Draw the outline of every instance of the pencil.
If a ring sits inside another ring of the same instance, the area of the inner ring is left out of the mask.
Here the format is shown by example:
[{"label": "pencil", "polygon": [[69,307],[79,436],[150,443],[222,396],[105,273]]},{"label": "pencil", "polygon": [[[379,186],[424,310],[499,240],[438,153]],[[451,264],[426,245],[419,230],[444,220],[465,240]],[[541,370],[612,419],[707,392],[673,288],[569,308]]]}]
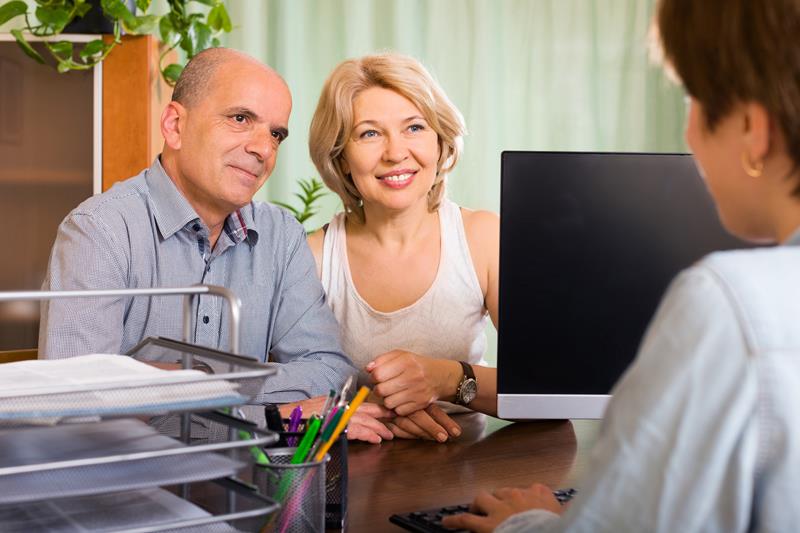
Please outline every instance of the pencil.
[{"label": "pencil", "polygon": [[362,386],[355,397],[342,416],[333,432],[329,438],[321,447],[314,458],[314,462],[319,462],[325,455],[329,449],[339,436],[346,426],[350,419],[357,409],[366,398],[370,391],[369,387]]}]

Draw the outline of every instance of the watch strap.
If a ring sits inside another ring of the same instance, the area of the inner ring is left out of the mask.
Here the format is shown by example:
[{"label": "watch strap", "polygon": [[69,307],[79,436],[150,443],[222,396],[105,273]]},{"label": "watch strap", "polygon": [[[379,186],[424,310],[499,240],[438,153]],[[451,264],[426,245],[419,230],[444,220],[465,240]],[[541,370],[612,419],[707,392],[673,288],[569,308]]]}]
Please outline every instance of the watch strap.
[{"label": "watch strap", "polygon": [[467,363],[463,361],[459,361],[462,367],[463,375],[456,390],[455,401],[456,404],[465,406],[468,404],[463,401],[462,394],[462,390],[465,384],[468,380],[472,380],[477,383],[474,372],[471,366]]}]

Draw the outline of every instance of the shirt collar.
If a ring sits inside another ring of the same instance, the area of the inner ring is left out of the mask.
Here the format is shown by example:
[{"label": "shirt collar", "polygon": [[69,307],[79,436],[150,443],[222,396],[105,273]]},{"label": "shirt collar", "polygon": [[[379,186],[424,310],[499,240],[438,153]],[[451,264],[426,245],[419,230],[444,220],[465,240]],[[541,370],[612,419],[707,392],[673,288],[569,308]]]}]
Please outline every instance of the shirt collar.
[{"label": "shirt collar", "polygon": [[246,239],[251,246],[256,245],[258,238],[258,231],[254,228],[253,205],[251,201],[251,203],[231,213],[226,219],[224,226],[224,230],[232,241],[237,244]]},{"label": "shirt collar", "polygon": [[[183,228],[200,219],[188,201],[177,188],[172,180],[166,173],[158,156],[146,173],[146,179],[150,193],[151,200],[154,206],[154,217],[163,238],[167,239]],[[224,229],[233,242],[237,244],[246,239],[251,246],[255,245],[258,239],[258,233],[255,228],[253,206],[252,202],[242,208],[235,211],[226,218]]]},{"label": "shirt collar", "polygon": [[177,188],[174,183],[166,173],[160,162],[160,155],[155,160],[146,174],[146,179],[154,209],[154,217],[163,238],[167,239],[193,221],[200,218],[186,199]]}]

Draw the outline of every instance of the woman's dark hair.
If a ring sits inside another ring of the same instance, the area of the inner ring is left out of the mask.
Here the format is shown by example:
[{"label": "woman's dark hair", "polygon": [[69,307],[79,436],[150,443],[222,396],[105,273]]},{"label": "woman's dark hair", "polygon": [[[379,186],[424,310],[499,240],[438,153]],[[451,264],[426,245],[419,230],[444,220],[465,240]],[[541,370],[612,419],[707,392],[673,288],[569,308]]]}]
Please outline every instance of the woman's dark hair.
[{"label": "woman's dark hair", "polygon": [[[703,105],[706,125],[711,131],[738,102],[759,102],[776,121],[786,141],[788,153],[797,169],[800,164],[800,0],[661,0],[657,7],[654,44],[667,65],[682,83],[689,94]],[[800,184],[794,193],[800,195]]]}]

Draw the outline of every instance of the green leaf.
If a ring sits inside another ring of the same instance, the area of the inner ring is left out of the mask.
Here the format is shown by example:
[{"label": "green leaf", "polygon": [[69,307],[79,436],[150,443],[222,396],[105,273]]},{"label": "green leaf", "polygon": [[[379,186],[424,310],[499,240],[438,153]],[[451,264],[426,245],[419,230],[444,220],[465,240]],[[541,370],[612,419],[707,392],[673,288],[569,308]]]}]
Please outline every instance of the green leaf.
[{"label": "green leaf", "polygon": [[194,41],[194,53],[192,56],[210,47],[212,33],[208,26],[201,22],[197,21],[192,24],[190,31],[194,31],[195,38]]},{"label": "green leaf", "polygon": [[134,16],[133,20],[132,33],[139,34],[146,34],[152,32],[155,28],[159,17],[155,15],[145,15],[141,16]]},{"label": "green leaf", "polygon": [[222,18],[222,30],[227,33],[232,31],[233,27],[228,13],[224,5],[223,4],[219,4],[220,17]]},{"label": "green leaf", "polygon": [[176,83],[183,69],[183,66],[176,64],[170,64],[162,71],[162,75],[167,82],[173,85]]},{"label": "green leaf", "polygon": [[143,13],[147,11],[149,9],[151,2],[151,0],[136,0],[136,5],[137,9]]},{"label": "green leaf", "polygon": [[66,59],[71,59],[73,51],[73,43],[66,41],[62,40],[57,42],[46,42],[45,44],[53,53],[61,58]]},{"label": "green leaf", "polygon": [[165,43],[171,43],[171,37],[174,31],[173,24],[168,16],[162,16],[159,21],[159,33],[161,41]]},{"label": "green leaf", "polygon": [[20,0],[12,1],[0,6],[0,25],[4,24],[11,19],[24,14],[27,12],[27,6],[25,2]]},{"label": "green leaf", "polygon": [[67,72],[71,69],[71,65],[66,61],[59,61],[57,65],[57,71],[62,74]]},{"label": "green leaf", "polygon": [[210,7],[215,7],[219,4],[219,0],[193,0],[195,1]]},{"label": "green leaf", "polygon": [[79,55],[81,58],[85,59],[87,58],[103,52],[105,49],[102,39],[98,39],[89,42],[80,50]]},{"label": "green leaf", "polygon": [[91,4],[84,2],[76,2],[75,8],[76,10],[76,16],[82,18],[91,10],[92,6]]},{"label": "green leaf", "polygon": [[51,28],[55,33],[59,33],[71,19],[70,14],[70,10],[62,7],[38,7],[35,12],[37,19],[45,26]]},{"label": "green leaf", "polygon": [[300,216],[300,212],[297,209],[290,205],[283,202],[277,201],[273,201],[270,203],[272,203],[279,206],[284,208],[290,211],[296,219]]},{"label": "green leaf", "polygon": [[45,62],[41,55],[35,50],[31,46],[27,41],[21,31],[17,29],[12,29],[11,32],[18,44],[22,49],[24,53],[39,63],[44,64]]},{"label": "green leaf", "polygon": [[230,18],[224,5],[222,4],[218,4],[209,11],[207,18],[207,23],[210,28],[216,32],[224,31],[229,33],[232,29]]},{"label": "green leaf", "polygon": [[221,31],[223,22],[220,12],[220,4],[211,9],[208,13],[207,18],[207,24],[210,28],[216,32]]},{"label": "green leaf", "polygon": [[104,12],[112,17],[112,18],[120,20],[126,29],[134,29],[136,25],[136,18],[131,12],[122,0],[101,0],[101,5]]}]

